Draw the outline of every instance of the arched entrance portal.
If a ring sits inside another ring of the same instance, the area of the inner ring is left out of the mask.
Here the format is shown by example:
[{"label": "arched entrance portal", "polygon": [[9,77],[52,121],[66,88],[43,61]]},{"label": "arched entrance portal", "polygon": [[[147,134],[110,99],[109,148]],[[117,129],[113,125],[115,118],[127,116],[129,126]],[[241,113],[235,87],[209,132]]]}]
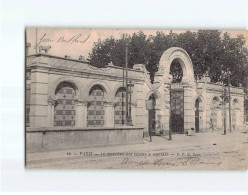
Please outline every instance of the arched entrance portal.
[{"label": "arched entrance portal", "polygon": [[182,110],[183,108],[183,116],[182,114],[183,122],[183,126],[179,132],[185,133],[190,129],[195,127],[195,117],[194,106],[192,103],[193,98],[197,95],[196,88],[196,84],[194,80],[194,76],[193,65],[189,56],[186,51],[181,48],[176,47],[172,47],[164,52],[161,58],[159,63],[158,70],[155,75],[153,84],[152,86],[153,90],[155,89],[159,91],[163,97],[163,102],[162,119],[165,131],[169,131],[170,111],[170,105],[171,93],[170,86],[173,79],[170,73],[170,68],[173,61],[176,60],[180,65],[183,73],[181,81],[181,85],[183,93],[182,103],[183,105]]}]

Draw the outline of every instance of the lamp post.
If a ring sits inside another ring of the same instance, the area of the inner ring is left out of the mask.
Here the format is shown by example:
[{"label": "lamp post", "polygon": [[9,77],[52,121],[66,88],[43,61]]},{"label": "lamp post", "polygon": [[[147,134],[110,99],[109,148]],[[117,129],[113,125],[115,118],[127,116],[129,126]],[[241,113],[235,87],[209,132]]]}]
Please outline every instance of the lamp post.
[{"label": "lamp post", "polygon": [[231,133],[232,131],[232,127],[231,124],[232,126],[231,121],[232,123],[231,118],[231,100],[230,85],[230,72],[228,68],[228,94],[229,98],[228,96],[229,100],[229,128]]},{"label": "lamp post", "polygon": [[[125,52],[125,61],[126,77],[126,84],[125,82],[126,90],[126,125],[131,126],[133,126],[131,115],[131,88],[133,85],[131,81],[130,82],[128,85],[128,43],[126,43]],[[128,99],[128,88],[130,85],[130,106],[128,107],[129,104]]]},{"label": "lamp post", "polygon": [[125,85],[126,89],[126,123],[128,126],[128,45],[126,42],[125,53],[125,62],[126,76],[126,81]]},{"label": "lamp post", "polygon": [[171,96],[172,92],[171,94],[171,85],[170,83],[169,90],[170,94],[170,98],[169,105],[170,103],[170,108],[169,113],[170,111],[169,124],[169,140],[172,140],[172,116],[171,101],[172,100]]},{"label": "lamp post", "polygon": [[[148,110],[148,115],[150,116],[149,112],[154,109],[155,104],[154,97],[153,98],[152,94],[148,100],[146,100],[146,110]],[[149,132],[150,142],[152,142],[152,128],[149,128],[153,125],[150,125],[150,117],[149,117],[148,132]]]},{"label": "lamp post", "polygon": [[224,135],[226,135],[226,102],[228,99],[228,97],[226,93],[226,88],[224,88],[223,94],[221,96],[224,108],[223,112],[224,114]]},{"label": "lamp post", "polygon": [[170,113],[169,122],[169,140],[172,140],[172,116],[171,101],[172,100],[171,93],[171,85],[173,78],[172,74],[171,76],[170,74],[168,78],[169,82],[169,89],[168,87],[170,97],[169,106],[169,115]]},{"label": "lamp post", "polygon": [[[129,88],[130,86],[129,90],[130,88],[129,94],[130,94],[129,98],[130,98],[129,108],[127,120],[127,125],[129,126],[133,126],[131,112],[131,108],[132,110],[131,106],[132,100],[131,102],[132,95],[131,97],[132,91],[133,90],[131,90],[134,85],[131,80],[128,85]],[[128,93],[128,90],[127,91]]]}]

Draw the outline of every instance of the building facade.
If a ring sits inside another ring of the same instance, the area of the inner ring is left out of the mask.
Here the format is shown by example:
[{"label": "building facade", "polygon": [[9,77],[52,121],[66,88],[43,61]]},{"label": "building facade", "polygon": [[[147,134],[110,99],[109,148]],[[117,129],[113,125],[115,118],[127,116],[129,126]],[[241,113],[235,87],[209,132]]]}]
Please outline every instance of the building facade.
[{"label": "building facade", "polygon": [[[104,68],[95,68],[85,61],[40,54],[27,56],[26,61],[26,144],[28,151],[35,151],[68,148],[97,146],[101,145],[143,143],[143,138],[151,130],[160,135],[167,135],[169,130],[170,114],[172,133],[184,133],[193,127],[197,132],[223,131],[225,117],[227,132],[229,128],[229,103],[226,103],[225,110],[222,98],[224,88],[221,84],[211,83],[209,78],[205,77],[196,83],[194,76],[193,65],[187,52],[180,48],[174,47],[165,51],[160,59],[158,71],[155,75],[154,82],[150,82],[150,76],[143,64],[135,64],[132,69],[128,69],[128,82],[132,83],[126,92],[125,81],[125,73],[121,67],[115,66],[111,63]],[[234,131],[243,130],[245,125],[244,114],[244,93],[242,88],[231,87],[231,124]],[[181,65],[183,72],[182,82],[178,84],[171,83],[173,77],[169,74],[171,63],[177,59]],[[127,126],[126,115],[126,107],[130,112],[133,126]],[[128,104],[126,104],[126,93],[128,93]]]}]

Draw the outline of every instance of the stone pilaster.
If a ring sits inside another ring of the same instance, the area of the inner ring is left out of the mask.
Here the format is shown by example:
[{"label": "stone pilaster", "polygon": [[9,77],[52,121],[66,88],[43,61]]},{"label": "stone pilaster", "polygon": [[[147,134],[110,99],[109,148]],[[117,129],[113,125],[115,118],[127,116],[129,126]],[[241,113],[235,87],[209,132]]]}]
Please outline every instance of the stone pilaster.
[{"label": "stone pilaster", "polygon": [[188,131],[190,129],[195,127],[195,112],[193,107],[192,100],[193,94],[194,92],[192,86],[186,85],[183,86],[184,90],[184,132]]},{"label": "stone pilaster", "polygon": [[75,123],[76,122],[75,126],[78,127],[86,127],[87,125],[87,101],[76,101],[76,119]]},{"label": "stone pilaster", "polygon": [[164,86],[164,94],[163,99],[164,103],[163,107],[163,111],[161,112],[162,118],[161,118],[164,130],[167,131],[169,131],[169,127],[170,115],[170,83],[165,83]]},{"label": "stone pilaster", "polygon": [[53,127],[54,125],[54,107],[56,100],[55,100],[48,98],[48,117],[47,115],[48,119],[48,125],[49,127]]},{"label": "stone pilaster", "polygon": [[104,127],[114,127],[114,104],[115,106],[114,102],[104,102]]},{"label": "stone pilaster", "polygon": [[206,127],[206,131],[208,132],[212,131],[210,124],[211,112],[212,103],[212,99],[210,98],[208,94],[206,94],[205,97],[206,97],[205,100],[206,104],[205,105],[206,109],[205,110],[206,114],[205,119],[206,120],[205,123]]},{"label": "stone pilaster", "polygon": [[50,126],[51,122],[49,117],[47,116],[52,113],[48,113],[48,71],[39,68],[35,68],[31,70],[31,78],[30,99],[30,127],[46,127]]}]

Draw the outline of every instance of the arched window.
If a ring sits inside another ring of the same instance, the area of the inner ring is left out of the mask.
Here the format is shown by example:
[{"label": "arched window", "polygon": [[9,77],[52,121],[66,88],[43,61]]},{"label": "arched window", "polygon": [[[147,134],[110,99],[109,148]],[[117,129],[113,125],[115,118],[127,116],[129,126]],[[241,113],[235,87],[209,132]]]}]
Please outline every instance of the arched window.
[{"label": "arched window", "polygon": [[210,127],[212,130],[216,130],[221,128],[222,124],[222,115],[221,106],[222,106],[219,98],[218,97],[214,97],[212,101],[211,113],[210,120]]},{"label": "arched window", "polygon": [[104,92],[102,87],[98,85],[96,85],[92,87],[89,93],[89,104],[87,114],[87,126],[92,127],[102,127],[104,124],[104,106],[103,104]]},{"label": "arched window", "polygon": [[115,123],[115,125],[122,125],[126,124],[126,90],[123,88],[119,88],[117,91],[115,98],[116,98],[115,113],[114,119]]},{"label": "arched window", "polygon": [[74,99],[76,94],[76,91],[73,85],[67,82],[62,82],[57,88],[55,93],[57,98],[57,99],[54,110],[54,126],[75,126],[75,118],[76,112],[75,107],[75,103]]}]

